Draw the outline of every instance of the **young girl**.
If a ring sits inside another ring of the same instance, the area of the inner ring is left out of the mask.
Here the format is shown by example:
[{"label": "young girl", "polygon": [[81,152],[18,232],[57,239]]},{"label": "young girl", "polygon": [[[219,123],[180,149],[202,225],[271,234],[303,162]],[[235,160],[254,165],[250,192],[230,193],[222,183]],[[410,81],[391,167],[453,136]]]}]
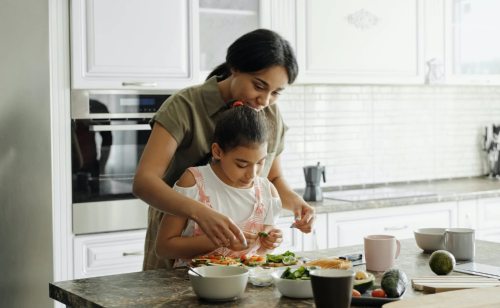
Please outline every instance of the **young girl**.
[{"label": "young girl", "polygon": [[231,108],[223,113],[216,126],[212,147],[213,163],[205,166],[188,168],[174,186],[174,190],[195,200],[199,201],[232,219],[245,234],[246,244],[238,241],[225,247],[216,247],[195,222],[181,217],[165,214],[162,219],[156,240],[156,255],[162,259],[176,259],[174,267],[183,266],[190,258],[207,254],[220,254],[236,257],[255,254],[264,255],[270,251],[261,246],[262,238],[258,236],[258,232],[272,233],[277,231],[274,226],[281,211],[281,202],[274,186],[267,178],[259,177],[266,159],[269,133],[265,115],[239,102],[229,101]]}]

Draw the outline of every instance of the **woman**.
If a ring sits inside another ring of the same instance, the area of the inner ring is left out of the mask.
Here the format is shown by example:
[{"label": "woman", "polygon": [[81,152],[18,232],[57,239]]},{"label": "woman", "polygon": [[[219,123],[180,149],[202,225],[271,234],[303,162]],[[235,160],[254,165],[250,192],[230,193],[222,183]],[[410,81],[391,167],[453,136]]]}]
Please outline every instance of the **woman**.
[{"label": "woman", "polygon": [[[241,231],[231,219],[199,202],[178,193],[172,188],[187,168],[200,164],[211,150],[215,126],[227,102],[232,99],[237,99],[257,111],[263,112],[274,125],[274,132],[268,146],[268,154],[260,176],[266,177],[274,184],[282,201],[283,208],[293,211],[296,221],[291,225],[305,233],[311,232],[314,219],[314,210],[298,195],[292,190],[283,177],[279,156],[284,149],[284,134],[287,129],[275,103],[287,84],[292,84],[297,76],[298,68],[295,56],[289,43],[278,34],[269,30],[259,29],[244,35],[235,41],[228,49],[225,62],[215,69],[209,76],[204,84],[184,89],[169,98],[151,120],[152,132],[138,166],[134,181],[133,193],[138,197],[150,205],[148,227],[146,238],[143,270],[172,267],[173,261],[162,260],[156,256],[155,249],[156,236],[164,212],[195,221],[216,247],[234,245],[239,242],[245,245],[247,239],[254,239],[256,235]],[[282,243],[282,232],[277,232],[266,238],[261,245],[272,249]]]}]

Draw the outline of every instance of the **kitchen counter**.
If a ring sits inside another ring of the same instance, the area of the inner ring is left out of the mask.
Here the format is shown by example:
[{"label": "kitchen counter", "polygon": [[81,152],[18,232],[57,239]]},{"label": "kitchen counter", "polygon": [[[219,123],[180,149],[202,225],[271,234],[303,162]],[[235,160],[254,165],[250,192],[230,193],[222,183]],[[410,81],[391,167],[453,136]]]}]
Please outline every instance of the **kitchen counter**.
[{"label": "kitchen counter", "polygon": [[[428,181],[382,185],[351,186],[349,187],[323,187],[323,192],[355,190],[362,189],[367,190],[382,187],[392,189],[399,189],[407,191],[426,192],[435,193],[432,195],[426,195],[386,199],[371,200],[351,201],[344,201],[329,199],[325,199],[321,202],[316,202],[308,201],[307,203],[312,206],[317,214],[358,210],[392,207],[441,202],[472,200],[475,199],[500,197],[500,181],[496,180],[492,180],[482,177],[477,177],[473,178],[465,178],[445,180]],[[283,209],[281,217],[293,216],[293,212]],[[302,196],[304,190],[295,190]]]},{"label": "kitchen counter", "polygon": [[[70,307],[135,307],[196,307],[200,306],[225,307],[314,307],[313,299],[294,299],[283,297],[274,286],[264,287],[256,287],[248,283],[246,290],[240,298],[234,301],[221,303],[208,302],[199,300],[191,288],[186,268],[168,270],[158,270],[59,282],[49,283],[49,293],[50,297]],[[414,239],[401,240],[401,252],[399,257],[396,261],[396,267],[404,271],[408,277],[409,281],[403,299],[424,295],[423,292],[412,290],[410,279],[417,277],[434,275],[428,265],[429,254],[424,252],[416,246]],[[497,266],[500,266],[500,244],[486,241],[476,241],[476,262]],[[364,250],[362,245],[344,247],[297,253],[298,256],[303,256],[313,259],[330,256],[345,254]],[[372,272],[376,277],[376,284],[380,284],[381,272]],[[355,266],[355,270],[365,270],[365,265]],[[452,275],[465,275],[453,271]]]}]

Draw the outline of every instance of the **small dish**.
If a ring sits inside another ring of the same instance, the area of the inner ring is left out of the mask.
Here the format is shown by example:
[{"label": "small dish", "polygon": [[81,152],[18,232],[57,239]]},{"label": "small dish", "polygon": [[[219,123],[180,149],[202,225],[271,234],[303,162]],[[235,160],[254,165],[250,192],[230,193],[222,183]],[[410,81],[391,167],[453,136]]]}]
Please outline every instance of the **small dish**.
[{"label": "small dish", "polygon": [[273,284],[274,282],[273,283],[272,273],[279,270],[279,268],[274,267],[266,268],[260,267],[256,267],[249,270],[249,281],[255,286],[268,286]]},{"label": "small dish", "polygon": [[[188,273],[194,293],[202,299],[212,301],[224,301],[233,300],[240,296],[246,289],[248,278],[248,270],[242,267],[222,266],[201,266],[187,272]],[[203,275],[203,277],[199,276],[192,272],[192,270]]]}]

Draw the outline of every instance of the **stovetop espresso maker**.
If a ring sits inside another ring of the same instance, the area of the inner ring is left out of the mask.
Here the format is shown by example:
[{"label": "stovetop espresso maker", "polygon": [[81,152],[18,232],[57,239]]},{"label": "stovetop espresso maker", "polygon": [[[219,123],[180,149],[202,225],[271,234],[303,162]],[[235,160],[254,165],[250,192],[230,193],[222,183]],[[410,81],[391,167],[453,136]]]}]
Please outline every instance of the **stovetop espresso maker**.
[{"label": "stovetop espresso maker", "polygon": [[307,166],[303,167],[306,184],[305,192],[303,197],[305,201],[323,201],[322,191],[320,186],[321,176],[323,176],[323,181],[326,182],[325,175],[325,167],[320,165],[319,161],[316,166]]}]

